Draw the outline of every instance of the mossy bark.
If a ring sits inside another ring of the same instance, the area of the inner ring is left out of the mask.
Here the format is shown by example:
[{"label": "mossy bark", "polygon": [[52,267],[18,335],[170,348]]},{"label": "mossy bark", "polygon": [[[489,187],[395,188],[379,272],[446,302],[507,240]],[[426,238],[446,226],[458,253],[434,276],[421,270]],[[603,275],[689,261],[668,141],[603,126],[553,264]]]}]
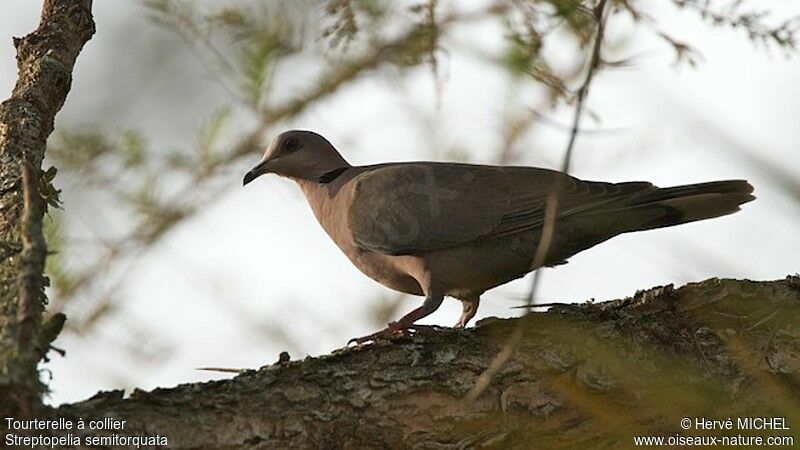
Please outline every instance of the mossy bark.
[{"label": "mossy bark", "polygon": [[94,24],[91,13],[91,0],[44,0],[39,28],[22,38],[13,38],[17,53],[18,79],[10,98],[0,105],[0,417],[33,415],[41,405],[40,398],[45,386],[40,382],[37,365],[54,337],[47,329],[58,329],[63,316],[46,325],[41,322],[45,301],[44,291],[47,281],[43,274],[47,250],[42,231],[42,218],[48,202],[52,203],[57,192],[49,185],[55,171],[42,172],[41,166],[45,153],[46,141],[53,129],[55,115],[63,105],[71,85],[73,65],[81,49],[94,33]]},{"label": "mossy bark", "polygon": [[[229,380],[190,384],[147,392],[136,390],[126,399],[120,391],[101,393],[86,401],[61,407],[52,414],[73,418],[113,417],[126,420],[124,435],[166,435],[172,448],[630,448],[636,435],[724,435],[730,431],[683,431],[678,424],[681,418],[785,417],[791,430],[767,432],[761,435],[794,435],[796,444],[800,435],[800,277],[790,277],[781,281],[761,282],[713,279],[676,289],[669,286],[638,292],[634,297],[608,302],[557,307],[517,319],[485,319],[469,330],[427,330],[410,337],[361,347],[340,349],[327,356],[275,364],[241,374]],[[464,399],[517,329],[523,333],[515,350],[474,403]]]}]

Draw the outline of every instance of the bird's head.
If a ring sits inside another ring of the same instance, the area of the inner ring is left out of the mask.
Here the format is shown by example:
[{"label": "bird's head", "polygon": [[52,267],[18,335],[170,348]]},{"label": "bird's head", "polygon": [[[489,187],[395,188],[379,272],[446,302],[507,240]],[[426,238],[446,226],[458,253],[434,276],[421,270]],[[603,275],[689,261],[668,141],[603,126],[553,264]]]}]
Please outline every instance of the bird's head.
[{"label": "bird's head", "polygon": [[309,180],[319,180],[326,174],[338,169],[350,167],[329,141],[319,134],[310,131],[292,130],[279,134],[268,147],[262,160],[244,176],[243,185],[246,185],[263,174],[272,173],[291,178]]}]

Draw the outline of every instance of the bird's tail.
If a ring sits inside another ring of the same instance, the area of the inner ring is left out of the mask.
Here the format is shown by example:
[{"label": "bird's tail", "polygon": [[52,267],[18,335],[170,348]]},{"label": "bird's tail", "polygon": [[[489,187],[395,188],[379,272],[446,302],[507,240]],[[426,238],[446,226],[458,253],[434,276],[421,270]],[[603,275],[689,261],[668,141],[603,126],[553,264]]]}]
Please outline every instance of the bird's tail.
[{"label": "bird's tail", "polygon": [[740,210],[740,205],[754,200],[753,187],[746,180],[726,180],[664,188],[656,188],[631,197],[626,202],[613,206],[603,212],[619,214],[621,233],[665,227],[728,215]]}]

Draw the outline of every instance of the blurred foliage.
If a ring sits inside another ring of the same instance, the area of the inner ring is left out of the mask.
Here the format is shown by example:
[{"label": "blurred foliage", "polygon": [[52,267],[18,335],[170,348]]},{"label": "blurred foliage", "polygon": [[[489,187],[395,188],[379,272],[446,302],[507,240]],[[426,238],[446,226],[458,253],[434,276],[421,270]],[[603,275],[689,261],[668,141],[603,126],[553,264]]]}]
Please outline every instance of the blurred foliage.
[{"label": "blurred foliage", "polygon": [[[498,23],[505,42],[505,52],[488,58],[507,73],[512,83],[535,83],[547,91],[546,101],[536,106],[536,111],[511,111],[500,134],[499,162],[515,161],[518,140],[556,106],[574,103],[581,77],[586,72],[596,25],[593,0],[487,0],[474,9],[462,10],[456,0],[377,1],[363,0],[328,0],[242,1],[219,6],[215,3],[180,0],[144,0],[148,18],[179,36],[229,96],[229,105],[218,111],[192,111],[209,118],[194,141],[176,149],[150,144],[144,132],[131,130],[120,133],[103,128],[102,123],[81,129],[59,128],[59,134],[49,143],[48,158],[65,175],[58,179],[72,192],[100,193],[119,220],[94,229],[97,235],[91,242],[70,241],[68,227],[56,214],[49,228],[50,246],[58,252],[48,260],[56,312],[70,302],[80,302],[85,313],[67,322],[68,329],[83,333],[117,310],[115,293],[124,282],[127,267],[171,231],[240,182],[240,174],[262,149],[267,136],[355,81],[388,73],[393,77],[404,77],[421,70],[430,71],[438,85],[441,60],[454,50],[449,39],[454,30],[480,22]],[[771,25],[773,18],[765,11],[749,9],[746,1],[671,0],[676,7],[706,19],[710,24],[743,31],[746,37],[757,44],[790,52],[796,49],[797,18]],[[697,64],[698,55],[691,45],[659,28],[658,19],[647,14],[647,1],[613,0],[608,22],[632,23],[631,27],[648,29],[675,50],[677,64]],[[571,40],[579,53],[572,68],[557,70],[545,51],[551,44]],[[277,89],[293,76],[280,71],[283,66],[306,63],[308,84],[287,90]],[[598,70],[612,69],[622,63],[602,60]],[[92,251],[69,251],[77,245],[88,245]],[[92,217],[89,225],[96,225],[102,218]]]},{"label": "blurred foliage", "polygon": [[769,10],[763,9],[753,9],[749,2],[742,0],[733,0],[726,2],[703,0],[672,0],[675,5],[697,12],[706,20],[713,25],[720,26],[725,26],[744,31],[750,40],[767,48],[779,48],[788,51],[797,49],[797,33],[800,28],[800,22],[796,16],[780,22],[776,25],[770,25],[771,14]]}]

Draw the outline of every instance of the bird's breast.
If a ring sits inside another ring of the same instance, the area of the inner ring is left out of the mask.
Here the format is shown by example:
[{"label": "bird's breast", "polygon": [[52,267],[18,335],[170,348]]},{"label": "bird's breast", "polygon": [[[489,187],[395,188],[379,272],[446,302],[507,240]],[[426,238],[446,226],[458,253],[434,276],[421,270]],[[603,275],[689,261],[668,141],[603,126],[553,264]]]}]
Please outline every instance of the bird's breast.
[{"label": "bird's breast", "polygon": [[345,186],[333,193],[323,185],[316,184],[312,185],[301,183],[301,187],[315,216],[323,229],[346,256],[362,273],[385,286],[398,291],[414,295],[423,295],[422,290],[413,273],[413,256],[393,256],[365,250],[358,247],[348,226],[349,222],[350,206],[347,200],[351,197],[347,190],[350,186]]}]

